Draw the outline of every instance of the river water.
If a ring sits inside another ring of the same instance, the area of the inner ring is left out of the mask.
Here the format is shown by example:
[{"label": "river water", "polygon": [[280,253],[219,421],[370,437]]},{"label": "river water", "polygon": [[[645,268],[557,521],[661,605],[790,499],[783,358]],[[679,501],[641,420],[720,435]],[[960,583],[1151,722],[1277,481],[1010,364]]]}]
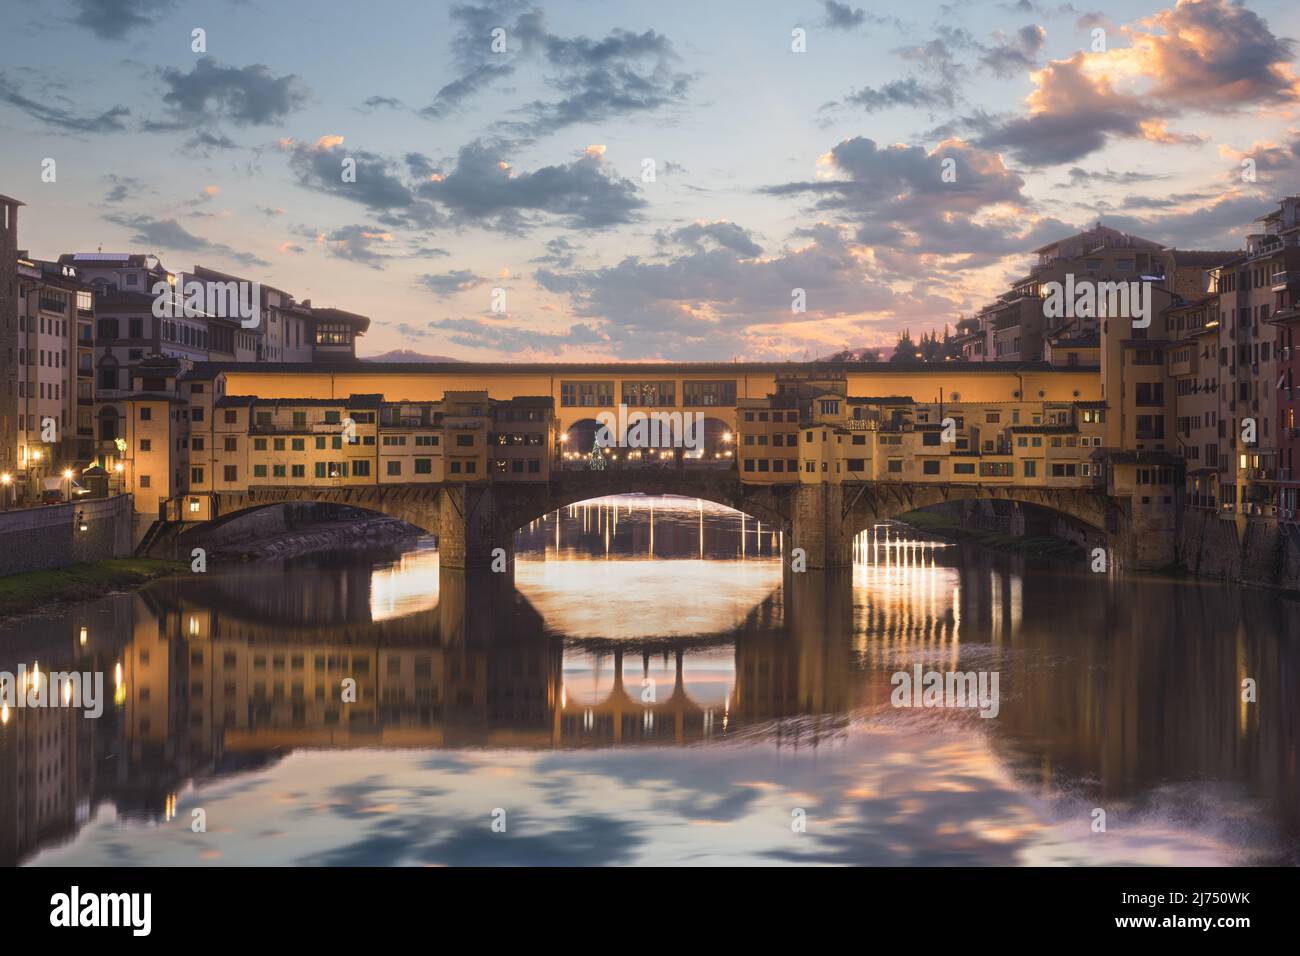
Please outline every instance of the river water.
[{"label": "river water", "polygon": [[[434,540],[223,567],[0,625],[0,669],[102,671],[109,700],[98,720],[66,708],[9,708],[0,728],[0,861],[53,865],[392,864],[1262,864],[1300,861],[1300,642],[1295,601],[1266,591],[1147,577],[1120,580],[922,539],[895,524],[867,534],[851,573],[790,573],[773,530],[709,502],[627,496],[572,507],[521,530],[512,574],[440,572]],[[971,707],[895,707],[893,674],[996,674],[996,715]],[[356,702],[342,702],[345,681],[355,682]]]}]

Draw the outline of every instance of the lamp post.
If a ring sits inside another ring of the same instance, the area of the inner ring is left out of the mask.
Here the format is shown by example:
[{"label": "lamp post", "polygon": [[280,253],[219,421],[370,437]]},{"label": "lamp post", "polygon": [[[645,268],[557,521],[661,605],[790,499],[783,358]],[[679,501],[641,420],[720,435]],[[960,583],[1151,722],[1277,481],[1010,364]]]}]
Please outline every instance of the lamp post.
[{"label": "lamp post", "polygon": [[8,508],[10,492],[13,480],[12,474],[6,473],[0,474],[0,486],[3,490],[0,500],[0,507]]},{"label": "lamp post", "polygon": [[69,468],[64,470],[63,477],[66,483],[67,489],[65,497],[65,501],[71,501],[71,487],[73,475],[73,469]]}]

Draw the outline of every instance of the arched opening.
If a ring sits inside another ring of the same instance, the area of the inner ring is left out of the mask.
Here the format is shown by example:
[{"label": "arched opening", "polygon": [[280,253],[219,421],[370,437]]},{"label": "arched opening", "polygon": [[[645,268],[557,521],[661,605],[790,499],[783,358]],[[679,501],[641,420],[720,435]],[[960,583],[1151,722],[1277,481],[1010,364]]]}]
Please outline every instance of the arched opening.
[{"label": "arched opening", "polygon": [[716,502],[676,495],[620,494],[570,503],[528,522],[513,536],[514,586],[556,631],[577,640],[682,639],[729,633],[740,627],[750,613],[782,585],[785,529]]}]

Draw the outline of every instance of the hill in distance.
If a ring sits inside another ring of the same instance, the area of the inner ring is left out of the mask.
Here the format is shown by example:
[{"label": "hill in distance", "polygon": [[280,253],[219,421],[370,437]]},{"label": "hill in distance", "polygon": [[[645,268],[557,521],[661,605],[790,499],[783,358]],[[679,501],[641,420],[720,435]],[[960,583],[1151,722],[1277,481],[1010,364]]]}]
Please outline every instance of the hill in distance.
[{"label": "hill in distance", "polygon": [[431,363],[457,362],[461,360],[450,357],[437,355],[428,355],[405,349],[389,351],[378,355],[360,357],[362,361],[373,362],[402,363]]}]

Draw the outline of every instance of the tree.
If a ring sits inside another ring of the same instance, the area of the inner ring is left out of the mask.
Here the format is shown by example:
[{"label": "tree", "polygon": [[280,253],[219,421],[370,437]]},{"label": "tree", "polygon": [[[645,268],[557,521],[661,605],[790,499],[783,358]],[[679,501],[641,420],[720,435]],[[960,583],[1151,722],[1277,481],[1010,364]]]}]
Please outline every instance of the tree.
[{"label": "tree", "polygon": [[899,338],[893,354],[890,359],[890,363],[898,363],[915,362],[917,358],[917,347],[911,338],[909,330],[904,329]]}]

